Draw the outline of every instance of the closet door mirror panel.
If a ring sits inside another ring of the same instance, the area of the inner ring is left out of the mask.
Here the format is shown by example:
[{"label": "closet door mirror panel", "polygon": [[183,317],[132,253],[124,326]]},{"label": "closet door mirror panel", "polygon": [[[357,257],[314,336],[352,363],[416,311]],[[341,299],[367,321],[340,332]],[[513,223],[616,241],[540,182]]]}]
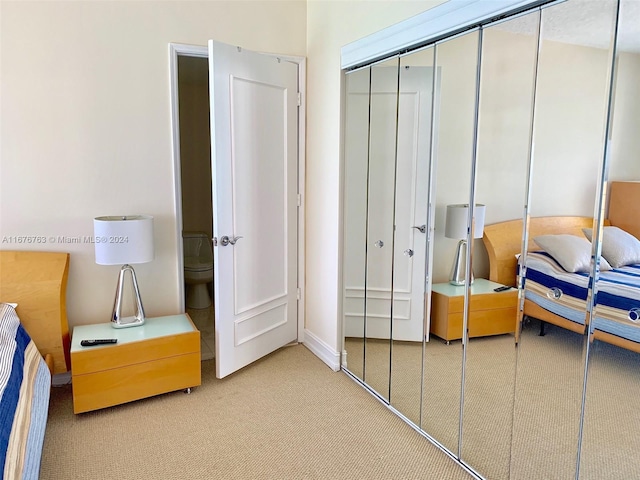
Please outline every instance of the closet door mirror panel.
[{"label": "closet door mirror panel", "polygon": [[427,294],[428,316],[428,333],[424,351],[423,388],[421,428],[457,456],[459,454],[460,409],[463,350],[463,317],[465,285],[455,286],[449,283],[452,266],[461,237],[447,238],[445,234],[447,205],[469,203],[474,136],[476,85],[479,32],[474,31],[439,44],[435,46],[437,120],[434,130],[434,157],[432,163],[432,189],[429,202],[433,209],[428,228],[432,229],[433,252],[429,261],[431,289]]},{"label": "closet door mirror panel", "polygon": [[345,82],[345,145],[344,158],[343,259],[343,318],[344,340],[343,366],[359,379],[364,380],[365,297],[366,285],[367,204],[369,141],[369,124],[370,68],[365,68],[346,75]]},{"label": "closet door mirror panel", "polygon": [[[621,0],[620,4],[614,76],[608,156],[604,178],[610,180],[604,184],[603,218],[604,230],[600,231],[602,256],[616,268],[612,271],[606,271],[601,267],[596,285],[596,302],[590,325],[591,340],[589,353],[580,472],[581,479],[609,478],[613,471],[616,478],[640,478],[640,459],[635,448],[640,428],[640,417],[637,413],[637,400],[640,396],[640,295],[640,243],[635,241],[640,235],[640,123],[640,3],[629,0]],[[626,238],[630,247],[626,256],[619,255],[623,251],[616,248],[616,239]]]},{"label": "closet door mirror panel", "polygon": [[393,269],[395,197],[397,116],[398,100],[398,71],[399,59],[396,57],[371,67],[371,84],[369,130],[369,157],[367,211],[367,241],[365,322],[365,382],[383,398],[389,401],[391,338],[391,320],[393,312]]},{"label": "closet door mirror panel", "polygon": [[[538,38],[539,10],[536,12],[494,25],[483,30],[482,41],[475,202],[485,205],[484,225],[522,219],[528,175],[533,96]],[[481,240],[474,241],[473,267],[477,288],[488,279],[496,284],[482,293],[471,290],[473,306],[470,315],[469,339],[466,352],[461,459],[486,478],[495,479],[508,479],[509,475],[516,364],[516,345],[515,334],[517,321],[518,291],[516,287],[504,292],[493,292],[499,284],[516,285],[516,271],[512,271],[509,279],[491,277],[487,250]],[[482,307],[475,308],[475,301],[483,301]]]},{"label": "closet door mirror panel", "polygon": [[391,405],[417,426],[420,422],[421,390],[422,384],[422,351],[424,328],[427,234],[426,226],[427,218],[433,87],[433,47],[404,56],[400,58],[398,112],[398,132],[396,164],[395,230],[393,272],[393,317],[392,322]]},{"label": "closet door mirror panel", "polygon": [[[526,213],[528,242],[526,257],[524,316],[518,347],[511,468],[511,478],[544,478],[571,479],[576,477],[587,339],[585,327],[589,317],[588,302],[589,274],[591,267],[591,246],[581,229],[593,226],[603,157],[611,57],[610,47],[614,24],[615,2],[570,1],[542,9],[540,47],[538,60],[534,106],[533,152],[528,209]],[[542,250],[547,254],[533,253]]]}]

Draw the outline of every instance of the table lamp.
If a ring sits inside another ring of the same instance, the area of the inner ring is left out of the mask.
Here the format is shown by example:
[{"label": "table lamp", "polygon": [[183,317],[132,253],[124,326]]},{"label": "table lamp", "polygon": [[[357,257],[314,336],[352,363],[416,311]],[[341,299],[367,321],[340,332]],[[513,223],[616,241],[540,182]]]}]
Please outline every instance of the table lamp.
[{"label": "table lamp", "polygon": [[[94,218],[95,260],[98,265],[123,265],[119,274],[111,321],[112,327],[117,328],[131,327],[143,325],[145,321],[145,316],[134,268],[129,264],[136,264],[150,262],[154,257],[153,230],[153,217],[144,215],[132,215],[128,216],[103,216]],[[135,311],[133,316],[122,318],[122,305],[125,276],[126,272],[130,272]]]},{"label": "table lamp", "polygon": [[[447,205],[445,233],[445,237],[459,240],[451,271],[449,282],[454,285],[465,285],[465,264],[467,241],[467,227],[469,204],[455,204],[453,205]],[[485,214],[485,205],[480,204],[476,204],[474,210],[474,224],[475,228],[472,237],[475,238],[482,238],[483,234]],[[474,283],[473,271],[471,271],[470,279],[470,283]]]}]

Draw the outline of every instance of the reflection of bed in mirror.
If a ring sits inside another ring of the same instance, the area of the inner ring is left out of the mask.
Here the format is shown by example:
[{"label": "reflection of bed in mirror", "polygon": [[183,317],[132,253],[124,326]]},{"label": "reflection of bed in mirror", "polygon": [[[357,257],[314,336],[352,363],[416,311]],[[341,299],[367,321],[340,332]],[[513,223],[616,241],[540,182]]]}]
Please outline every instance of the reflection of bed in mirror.
[{"label": "reflection of bed in mirror", "polygon": [[[583,230],[593,228],[593,219],[588,217],[539,217],[530,219],[524,306],[523,314],[579,333],[584,333],[587,314],[586,306],[589,281],[588,265],[582,272],[569,273],[547,252],[536,253],[542,249],[533,241],[537,236],[567,234],[586,239]],[[640,323],[638,316],[640,305],[640,264],[626,265],[601,272],[598,287],[598,303],[593,316],[594,337],[640,353]],[[491,280],[510,285],[516,285],[517,255],[521,251],[522,220],[514,220],[485,227],[484,242],[489,256]],[[638,238],[640,234],[640,182],[612,182],[606,227],[617,227]],[[567,258],[561,258],[560,262],[567,266]]]}]

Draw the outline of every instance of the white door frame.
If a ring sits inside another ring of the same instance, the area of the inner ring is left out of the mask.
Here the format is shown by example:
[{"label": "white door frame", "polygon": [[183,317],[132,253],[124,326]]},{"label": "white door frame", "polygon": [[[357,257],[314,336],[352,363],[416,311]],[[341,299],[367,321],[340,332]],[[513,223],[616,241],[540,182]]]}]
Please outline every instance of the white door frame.
[{"label": "white door frame", "polygon": [[[297,342],[304,342],[305,308],[305,210],[306,122],[306,57],[263,53],[267,55],[274,56],[298,65],[298,90],[301,96],[298,114],[298,189],[299,196],[297,225],[298,247],[297,263],[298,285],[300,296],[297,307],[298,322],[297,335]],[[178,98],[178,56],[188,56],[208,59],[208,47],[204,46],[170,43],[169,48],[171,122],[172,132],[172,151],[174,171],[175,228],[177,243],[177,260],[179,297],[183,305],[185,300],[183,255],[182,218],[180,151],[179,111]]]}]

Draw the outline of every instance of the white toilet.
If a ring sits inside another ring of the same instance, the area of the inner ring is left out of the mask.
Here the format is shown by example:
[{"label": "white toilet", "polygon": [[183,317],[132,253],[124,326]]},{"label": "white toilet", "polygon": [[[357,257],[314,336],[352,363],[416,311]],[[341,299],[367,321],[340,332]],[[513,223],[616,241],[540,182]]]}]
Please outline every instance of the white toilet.
[{"label": "white toilet", "polygon": [[186,300],[186,304],[187,308],[200,309],[208,308],[212,303],[207,284],[213,282],[213,254],[209,236],[203,232],[183,232],[184,270],[184,278],[187,285]]}]

